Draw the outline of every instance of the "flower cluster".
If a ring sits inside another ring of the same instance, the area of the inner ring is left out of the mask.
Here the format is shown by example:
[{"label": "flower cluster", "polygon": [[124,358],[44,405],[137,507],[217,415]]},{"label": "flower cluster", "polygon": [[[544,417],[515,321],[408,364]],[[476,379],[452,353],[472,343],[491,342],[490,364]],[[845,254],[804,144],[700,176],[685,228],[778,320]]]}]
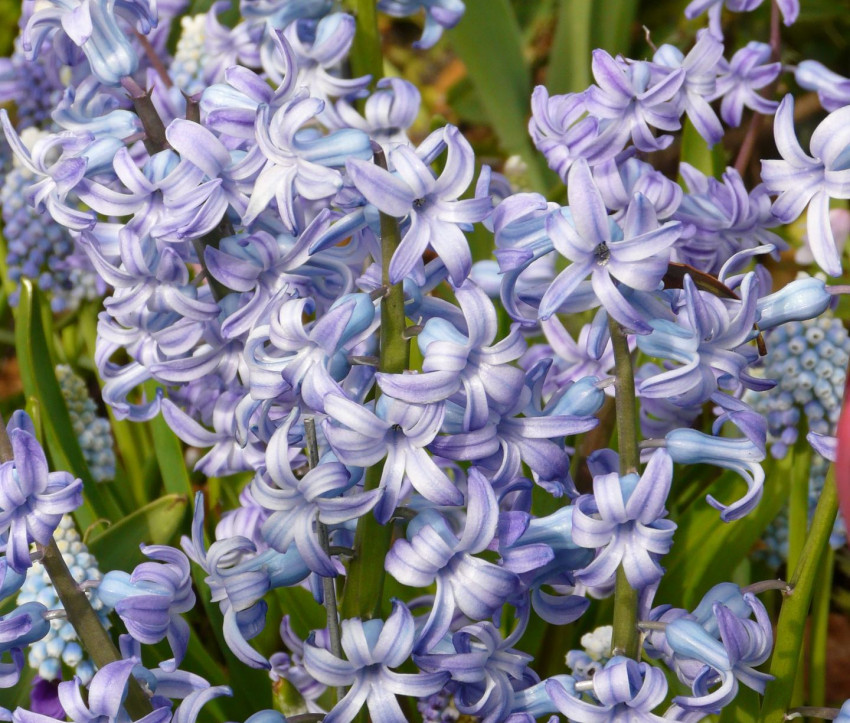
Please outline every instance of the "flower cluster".
[{"label": "flower cluster", "polygon": [[[374,721],[402,723],[409,696],[427,720],[523,721],[553,713],[578,721],[699,720],[732,704],[741,685],[762,693],[771,676],[756,669],[770,657],[774,637],[766,609],[753,592],[726,583],[711,589],[693,612],[655,601],[685,504],[714,506],[717,525],[748,516],[770,488],[761,462],[795,442],[794,406],[832,423],[847,360],[845,330],[821,317],[841,289],[809,276],[777,288],[765,260],[786,248],[773,228],[793,222],[806,208],[813,259],[830,274],[842,267],[826,218],[830,198],[849,198],[847,105],[833,109],[812,137],[810,157],[797,144],[790,96],[779,103],[762,94],[783,70],[771,45],[727,46],[718,21],[722,0],[689,4],[691,17],[708,10],[712,22],[687,53],[665,44],[648,61],[592,53],[593,84],[583,92],[554,96],[539,86],[531,99],[530,137],[567,188],[557,201],[511,188],[506,178],[480,163],[459,127],[414,128],[422,96],[407,80],[346,76],[362,17],[340,12],[330,0],[243,0],[236,23],[223,23],[221,3],[198,16],[145,0],[45,0],[28,8],[19,45],[43,69],[67,66],[68,85],[35,143],[0,109],[3,130],[20,167],[6,176],[4,215],[13,266],[54,286],[75,248],[110,292],[98,317],[94,362],[114,417],[142,423],[160,416],[183,442],[200,450],[194,470],[235,501],[208,537],[204,493],[197,493],[191,530],[181,546],[142,544],[145,561],[130,570],[106,570],[92,598],[123,621],[120,656],[99,667],[84,698],[78,680],[59,683],[59,699],[70,720],[193,723],[202,704],[229,691],[180,668],[189,653],[195,595],[208,593],[217,633],[239,663],[268,672],[302,709],[348,723],[367,710]],[[80,503],[82,482],[49,469],[31,420],[16,414],[9,433],[14,458],[0,465],[0,520],[9,592],[30,565],[30,544],[47,547],[61,518]],[[762,161],[762,183],[750,189],[746,174],[729,167],[718,179],[681,160],[676,182],[649,163],[687,122],[710,148],[749,114],[774,114],[779,160]],[[571,653],[571,674],[542,674],[522,643],[529,628],[572,624],[612,592],[617,600],[612,642],[592,658]],[[66,367],[60,369],[74,423],[97,479],[116,476],[93,409]],[[394,18],[424,14],[423,49],[462,20],[461,0],[379,0],[376,9]],[[0,623],[17,678],[26,645],[49,631],[38,596]],[[278,652],[263,633],[281,598],[309,593],[328,621],[297,634],[285,617]],[[692,464],[732,470],[747,484],[731,492],[688,478]],[[669,683],[662,668],[640,661],[637,614],[645,618],[644,649],[691,690],[662,711]],[[492,234],[496,258],[474,264],[471,234]],[[147,669],[139,649],[165,641],[172,656]],[[49,671],[55,636],[33,646],[29,658]],[[18,709],[15,721],[43,723],[39,714]],[[797,17],[795,2],[780,3],[786,23]],[[735,12],[760,4],[726,1]],[[54,293],[54,311],[73,306]],[[183,28],[173,54],[167,36]],[[616,422],[617,450],[607,445]]]}]

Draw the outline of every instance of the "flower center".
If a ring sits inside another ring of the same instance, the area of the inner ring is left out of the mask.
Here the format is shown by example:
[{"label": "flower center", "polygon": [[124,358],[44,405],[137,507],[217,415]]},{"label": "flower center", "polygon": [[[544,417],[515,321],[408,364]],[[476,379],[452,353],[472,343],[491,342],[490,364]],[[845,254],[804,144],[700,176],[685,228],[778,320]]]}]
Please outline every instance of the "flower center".
[{"label": "flower center", "polygon": [[610,258],[610,251],[606,243],[602,242],[596,246],[593,253],[596,259],[596,263],[600,266],[603,266],[607,264]]}]

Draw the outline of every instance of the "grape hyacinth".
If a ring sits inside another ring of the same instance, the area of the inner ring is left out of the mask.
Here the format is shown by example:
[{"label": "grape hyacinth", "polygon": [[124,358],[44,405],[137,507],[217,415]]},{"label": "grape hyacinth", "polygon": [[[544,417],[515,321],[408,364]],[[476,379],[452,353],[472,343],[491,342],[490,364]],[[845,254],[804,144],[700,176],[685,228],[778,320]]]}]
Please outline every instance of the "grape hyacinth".
[{"label": "grape hyacinth", "polygon": [[[61,676],[62,665],[68,666],[85,685],[90,681],[94,672],[92,661],[85,655],[72,624],[67,619],[58,618],[51,620],[49,634],[31,646],[28,655],[28,663],[44,681],[52,681]],[[96,561],[81,538],[71,517],[64,515],[54,535],[58,548],[76,583],[81,584],[87,581],[100,581],[101,574]],[[18,605],[37,601],[49,609],[62,609],[62,605],[48,574],[40,564],[36,564],[28,571],[26,580],[16,599]],[[109,609],[95,595],[90,600],[104,627],[109,628]]]},{"label": "grape hyacinth", "polygon": [[[51,306],[54,312],[73,311],[84,301],[99,298],[102,288],[86,259],[75,253],[75,244],[69,230],[56,223],[46,212],[39,212],[26,204],[23,191],[33,181],[33,177],[26,167],[16,162],[5,176],[0,192],[4,235],[7,241],[7,256],[8,278],[17,284],[22,277],[33,279],[43,291],[49,292]],[[26,135],[31,142],[39,136],[35,130]],[[9,301],[16,305],[19,291],[15,290]]]},{"label": "grape hyacinth", "polygon": [[97,410],[94,400],[90,397],[84,380],[67,365],[57,365],[56,375],[71,418],[71,423],[94,481],[103,482],[114,478],[116,465],[111,428],[107,419],[96,415]]}]

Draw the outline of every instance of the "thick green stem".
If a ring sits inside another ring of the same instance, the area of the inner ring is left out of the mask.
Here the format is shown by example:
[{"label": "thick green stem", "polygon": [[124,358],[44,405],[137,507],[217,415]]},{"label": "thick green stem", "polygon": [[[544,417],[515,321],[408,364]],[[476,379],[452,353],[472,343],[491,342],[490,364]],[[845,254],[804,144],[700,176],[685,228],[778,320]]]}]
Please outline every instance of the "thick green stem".
[{"label": "thick green stem", "polygon": [[829,614],[832,587],[835,551],[829,546],[822,558],[817,578],[821,582],[814,591],[814,595],[810,636],[809,671],[809,689],[808,702],[814,706],[824,706],[826,702],[826,657],[828,636]]},{"label": "thick green stem", "polygon": [[[110,663],[121,660],[121,656],[88,599],[72,576],[53,538],[43,548],[43,556],[41,561],[63,606],[68,619],[74,628],[81,643],[97,667],[101,668]],[[153,709],[149,699],[135,678],[130,676],[128,693],[124,705],[133,720],[137,720],[150,713]],[[0,418],[0,462],[12,461],[14,457],[4,422]]]},{"label": "thick green stem", "polygon": [[[359,519],[355,533],[354,555],[349,566],[344,588],[341,610],[343,618],[357,617],[364,619],[376,617],[380,614],[385,576],[384,561],[391,544],[392,524],[379,525],[373,514],[367,514]],[[409,343],[404,334],[406,325],[402,283],[391,285],[389,281],[389,264],[400,242],[400,236],[397,219],[381,213],[382,281],[386,291],[381,301],[381,321],[379,370],[389,373],[402,373],[409,365]],[[366,471],[364,489],[369,491],[379,488],[383,467],[377,464]],[[386,170],[386,161],[380,146],[373,145],[375,163]]]},{"label": "thick green stem", "polygon": [[[615,402],[620,470],[622,476],[639,472],[639,457],[637,412],[633,364],[626,333],[616,321],[609,317],[609,325],[615,360],[616,388]],[[617,572],[614,595],[614,613],[612,647],[614,653],[637,659],[640,653],[640,633],[638,627],[638,593],[628,582],[622,563]]]},{"label": "thick green stem", "polygon": [[350,68],[352,77],[359,77],[367,74],[371,75],[371,82],[372,88],[383,75],[383,57],[380,36],[377,21],[377,9],[375,0],[346,0],[346,6],[355,18],[356,30],[349,57]]},{"label": "thick green stem", "polygon": [[783,723],[794,691],[794,682],[798,673],[799,653],[802,647],[806,620],[821,559],[827,547],[838,509],[837,492],[831,469],[816,508],[808,536],[790,582],[792,591],[784,601],[780,612],[775,635],[776,643],[771,661],[770,673],[776,678],[767,685],[761,711],[760,722],[765,723]]}]

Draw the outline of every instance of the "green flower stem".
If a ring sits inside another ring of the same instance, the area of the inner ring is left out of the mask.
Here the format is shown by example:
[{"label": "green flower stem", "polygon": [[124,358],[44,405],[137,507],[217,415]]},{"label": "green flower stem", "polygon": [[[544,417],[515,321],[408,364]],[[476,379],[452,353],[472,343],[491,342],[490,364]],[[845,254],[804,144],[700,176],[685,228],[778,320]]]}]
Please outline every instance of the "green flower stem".
[{"label": "green flower stem", "polygon": [[[827,548],[838,509],[837,490],[831,469],[818,501],[808,536],[790,582],[792,591],[784,601],[780,613],[775,635],[776,643],[771,661],[770,674],[776,678],[767,685],[761,711],[760,722],[765,723],[783,723],[794,691],[794,682],[798,672],[799,652],[802,648],[805,623],[822,558]],[[823,580],[819,580],[819,586],[823,586]]]},{"label": "green flower stem", "polygon": [[793,460],[791,476],[788,509],[789,546],[787,560],[787,569],[792,571],[796,568],[806,540],[809,520],[809,482],[811,462],[811,449],[803,432],[793,450]]},{"label": "green flower stem", "polygon": [[[359,519],[355,532],[354,553],[346,578],[341,607],[342,617],[367,619],[380,616],[385,576],[384,561],[391,544],[392,524],[380,525],[372,514],[368,513]],[[390,373],[401,373],[409,366],[409,344],[404,335],[406,324],[402,284],[391,285],[389,281],[389,263],[400,242],[400,234],[397,220],[382,213],[381,218],[382,269],[382,283],[387,290],[381,301],[381,320],[379,370]],[[375,465],[366,471],[364,491],[378,489],[382,473],[382,465]],[[386,170],[386,160],[379,146],[373,145],[375,163]]]},{"label": "green flower stem", "polygon": [[[96,666],[101,668],[108,664],[122,659],[111,638],[103,626],[98,615],[91,605],[86,595],[73,578],[53,538],[42,548],[43,554],[41,561],[50,578],[55,590],[80,641]],[[153,711],[150,700],[134,677],[130,676],[128,683],[128,691],[124,706],[133,720],[137,720]],[[15,460],[4,422],[0,418],[0,462],[7,462]]]},{"label": "green flower stem", "polygon": [[377,22],[377,4],[375,0],[346,0],[346,6],[355,18],[356,30],[349,57],[350,68],[352,77],[359,77],[367,74],[371,75],[371,82],[372,88],[383,76],[383,57],[380,37]]},{"label": "green flower stem", "polygon": [[[609,326],[615,360],[616,385],[615,404],[620,466],[620,475],[639,473],[639,457],[637,412],[633,364],[626,333],[616,321],[609,317]],[[637,659],[640,653],[640,633],[638,627],[638,592],[629,584],[622,564],[617,571],[614,595],[614,613],[612,647],[614,653]]]},{"label": "green flower stem", "polygon": [[822,558],[821,565],[816,578],[821,581],[814,593],[811,629],[810,635],[809,672],[809,689],[808,702],[813,706],[824,706],[826,702],[826,653],[828,634],[829,611],[832,586],[835,551],[829,546]]}]

